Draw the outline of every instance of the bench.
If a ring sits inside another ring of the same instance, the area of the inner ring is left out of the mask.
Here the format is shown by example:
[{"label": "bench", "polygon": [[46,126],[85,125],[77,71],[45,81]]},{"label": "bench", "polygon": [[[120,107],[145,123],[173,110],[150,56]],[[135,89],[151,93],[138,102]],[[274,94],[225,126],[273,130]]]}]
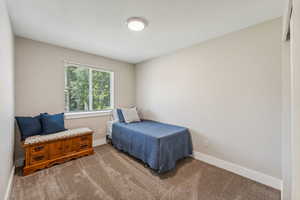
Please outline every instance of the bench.
[{"label": "bench", "polygon": [[92,154],[94,153],[93,146],[93,131],[88,128],[80,128],[76,129],[71,129],[64,131],[52,134],[46,135],[39,135],[26,138],[22,145],[25,151],[25,165],[23,169],[23,175],[27,175],[32,173],[38,170],[50,167],[56,164],[60,164],[69,160]]}]

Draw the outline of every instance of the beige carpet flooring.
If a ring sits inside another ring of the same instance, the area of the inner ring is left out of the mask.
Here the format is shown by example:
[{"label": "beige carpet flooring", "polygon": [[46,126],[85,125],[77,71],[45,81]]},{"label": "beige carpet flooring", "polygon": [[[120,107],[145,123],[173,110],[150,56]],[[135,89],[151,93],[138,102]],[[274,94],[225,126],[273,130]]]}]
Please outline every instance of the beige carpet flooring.
[{"label": "beige carpet flooring", "polygon": [[28,176],[24,177],[19,174],[15,176],[13,188],[11,196],[11,200],[99,200],[142,200],[279,200],[281,195],[279,191],[234,174],[199,161],[189,158],[179,161],[176,170],[162,175],[157,175],[147,168],[140,162],[123,153],[119,152],[109,145],[104,145],[99,147],[95,148],[95,154],[91,156],[85,157],[75,160],[40,171]]}]

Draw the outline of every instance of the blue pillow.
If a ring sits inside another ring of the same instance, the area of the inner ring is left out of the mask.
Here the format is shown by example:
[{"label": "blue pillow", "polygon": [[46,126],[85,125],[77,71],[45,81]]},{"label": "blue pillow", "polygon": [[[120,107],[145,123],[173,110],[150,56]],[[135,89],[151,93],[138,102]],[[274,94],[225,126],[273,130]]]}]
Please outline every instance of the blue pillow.
[{"label": "blue pillow", "polygon": [[124,117],[121,109],[117,109],[118,119],[119,117],[119,122],[125,122],[125,118]]},{"label": "blue pillow", "polygon": [[40,121],[42,130],[42,134],[44,129],[43,130],[42,117],[43,114],[49,114],[46,112],[44,113],[40,113],[39,117],[40,115]]},{"label": "blue pillow", "polygon": [[31,117],[15,117],[19,128],[20,130],[21,135],[21,139],[24,140],[28,137],[41,134],[43,130],[42,131],[41,119],[41,115],[37,115],[39,116]]},{"label": "blue pillow", "polygon": [[43,129],[43,133],[41,134],[45,135],[53,133],[58,133],[56,132],[64,131],[66,130],[64,124],[64,113],[59,113],[61,114],[48,115],[50,114],[41,114],[41,120]]}]

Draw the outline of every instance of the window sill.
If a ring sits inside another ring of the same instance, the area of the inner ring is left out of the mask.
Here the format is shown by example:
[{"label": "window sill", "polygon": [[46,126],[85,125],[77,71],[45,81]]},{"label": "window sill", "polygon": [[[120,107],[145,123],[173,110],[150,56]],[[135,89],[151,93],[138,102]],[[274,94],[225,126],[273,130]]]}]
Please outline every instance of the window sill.
[{"label": "window sill", "polygon": [[65,113],[65,118],[66,120],[71,119],[87,118],[92,117],[107,116],[111,115],[112,110],[106,110],[104,111],[99,111],[83,112],[71,112]]}]

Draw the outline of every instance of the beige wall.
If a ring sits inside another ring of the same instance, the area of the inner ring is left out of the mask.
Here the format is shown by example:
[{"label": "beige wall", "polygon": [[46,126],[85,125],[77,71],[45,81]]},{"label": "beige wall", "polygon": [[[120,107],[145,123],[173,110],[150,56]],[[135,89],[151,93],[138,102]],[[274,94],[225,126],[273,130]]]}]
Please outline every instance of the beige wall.
[{"label": "beige wall", "polygon": [[282,178],[283,182],[282,193],[283,200],[291,200],[291,189],[292,173],[291,168],[292,170],[291,149],[291,75],[290,52],[290,41],[284,41],[282,45]]},{"label": "beige wall", "polygon": [[136,66],[136,80],[137,106],[143,111],[143,117],[189,127],[192,133],[194,150],[252,169],[277,178],[281,178],[281,41],[282,19],[277,19],[263,24],[258,25],[214,39],[192,47],[178,51],[172,54],[144,62]]},{"label": "beige wall", "polygon": [[291,145],[292,141],[291,140],[291,59],[290,52],[291,46],[290,42],[287,38],[290,28],[291,1],[285,0],[285,5],[283,21],[283,30],[282,53],[282,190],[281,192],[282,200],[291,200],[292,182],[292,164]]},{"label": "beige wall", "polygon": [[12,32],[9,18],[5,4],[3,0],[0,0],[0,71],[0,95],[1,93],[0,102],[0,154],[1,158],[0,165],[0,200],[4,199],[4,197],[8,188],[8,184],[11,172],[13,165],[14,129],[14,53],[13,34]]},{"label": "beige wall", "polygon": [[291,26],[291,73],[292,71],[291,78],[292,85],[291,88],[291,101],[292,109],[291,107],[292,113],[291,117],[292,125],[292,134],[291,138],[292,144],[292,171],[293,175],[292,186],[292,200],[300,200],[300,189],[299,191],[300,185],[300,122],[300,82],[300,0],[293,0],[293,8]]},{"label": "beige wall", "polygon": [[[114,71],[115,87],[115,106],[129,106],[135,104],[135,79],[134,66],[130,64],[106,58],[77,51],[31,40],[23,38],[17,37],[15,42],[16,54],[16,115],[36,115],[42,112],[56,113],[60,112],[64,112],[64,61],[70,61],[85,64],[93,65],[93,66]],[[99,139],[105,137],[106,123],[110,116],[102,116],[98,117],[66,120],[66,127],[70,128],[83,126],[92,128],[95,132],[94,139]],[[21,156],[20,153],[17,157]]]}]

